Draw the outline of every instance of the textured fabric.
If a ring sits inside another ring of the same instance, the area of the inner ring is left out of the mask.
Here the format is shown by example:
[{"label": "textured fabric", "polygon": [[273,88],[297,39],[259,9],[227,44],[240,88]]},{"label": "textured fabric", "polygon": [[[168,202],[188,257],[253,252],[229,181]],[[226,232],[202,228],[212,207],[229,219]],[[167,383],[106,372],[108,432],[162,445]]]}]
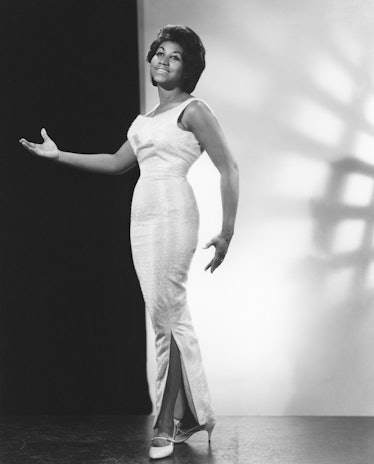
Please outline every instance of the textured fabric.
[{"label": "textured fabric", "polygon": [[128,139],[137,157],[141,174],[134,191],[131,215],[131,241],[134,264],[140,283],[147,309],[150,315],[155,333],[157,365],[155,417],[156,422],[160,409],[167,378],[170,350],[171,333],[180,351],[182,363],[183,381],[189,405],[200,425],[214,421],[214,415],[211,405],[198,342],[192,324],[186,298],[186,285],[190,264],[197,244],[199,217],[196,201],[191,187],[186,178],[189,168],[201,154],[200,146],[192,132],[186,131],[178,127],[178,119],[188,104],[197,98],[190,98],[181,104],[165,112],[152,117],[140,115],[135,119],[128,131]]}]

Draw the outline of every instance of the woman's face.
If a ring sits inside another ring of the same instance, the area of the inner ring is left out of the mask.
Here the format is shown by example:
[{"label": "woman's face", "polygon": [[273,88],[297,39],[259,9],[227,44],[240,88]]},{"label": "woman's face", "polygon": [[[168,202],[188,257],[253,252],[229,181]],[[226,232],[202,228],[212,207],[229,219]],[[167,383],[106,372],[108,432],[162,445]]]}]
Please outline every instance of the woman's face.
[{"label": "woman's face", "polygon": [[151,58],[150,68],[151,76],[156,83],[158,85],[169,90],[174,88],[181,87],[183,80],[183,49],[178,43],[170,41],[166,41],[161,43],[152,59]]}]

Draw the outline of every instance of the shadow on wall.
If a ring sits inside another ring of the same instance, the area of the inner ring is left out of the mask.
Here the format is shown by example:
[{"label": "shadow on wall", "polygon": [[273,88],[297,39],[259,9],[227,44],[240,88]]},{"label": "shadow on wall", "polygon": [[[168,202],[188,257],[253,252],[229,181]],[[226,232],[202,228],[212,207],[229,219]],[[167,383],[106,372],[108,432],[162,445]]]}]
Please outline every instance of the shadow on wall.
[{"label": "shadow on wall", "polygon": [[314,294],[314,298],[307,303],[308,310],[317,312],[320,316],[309,330],[309,336],[298,356],[294,374],[295,394],[288,406],[287,413],[294,414],[302,410],[305,414],[305,405],[309,403],[310,414],[321,405],[326,414],[336,413],[339,409],[340,415],[365,415],[371,398],[373,385],[369,380],[373,362],[370,346],[373,334],[374,276],[374,166],[354,158],[348,157],[332,163],[329,181],[325,194],[321,199],[311,203],[311,211],[314,221],[314,240],[316,247],[316,253],[303,262],[309,278],[309,295]]},{"label": "shadow on wall", "polygon": [[[372,30],[334,18],[319,24],[304,20],[275,22],[269,35],[269,23],[268,18],[249,28],[246,44],[251,63],[244,68],[244,60],[238,60],[237,73],[247,77],[248,82],[238,80],[232,90],[222,97],[224,104],[237,105],[237,113],[246,115],[236,119],[233,139],[237,146],[236,153],[247,153],[247,149],[241,144],[243,139],[252,154],[239,161],[246,177],[242,192],[249,200],[239,214],[239,220],[247,219],[252,241],[258,240],[253,231],[257,228],[269,235],[259,245],[259,262],[267,274],[263,277],[257,275],[253,286],[272,290],[275,295],[271,308],[266,306],[266,294],[248,303],[246,309],[257,304],[273,318],[264,334],[268,344],[274,344],[269,356],[264,358],[254,376],[260,377],[265,366],[278,361],[267,381],[278,385],[266,399],[261,392],[249,393],[283,414],[322,414],[333,415],[368,414],[372,409],[374,375],[373,340],[374,314],[373,310],[374,282],[373,248],[374,212],[374,109],[372,42]],[[270,326],[283,311],[283,317],[293,328],[278,326],[278,332],[284,332],[279,341],[274,342]],[[219,48],[224,56],[230,57],[229,48],[223,41]],[[255,250],[250,249],[248,263],[256,262]],[[288,297],[283,281],[292,288],[293,298]],[[261,351],[262,347],[253,345],[246,352]],[[289,350],[283,359],[278,353]]]},{"label": "shadow on wall", "polygon": [[[312,220],[312,238],[314,249],[310,256],[304,260],[301,267],[305,273],[305,300],[299,299],[304,311],[309,311],[314,314],[304,321],[312,323],[306,330],[307,336],[304,340],[296,357],[294,376],[294,393],[286,409],[285,414],[313,414],[317,410],[328,415],[365,415],[369,413],[368,405],[372,404],[373,378],[373,360],[372,348],[374,313],[374,134],[373,121],[374,99],[372,77],[372,55],[370,47],[366,47],[359,64],[352,66],[338,50],[331,46],[329,51],[332,59],[345,74],[346,90],[351,88],[351,98],[344,104],[335,102],[332,97],[339,91],[339,76],[335,73],[337,89],[331,88],[331,96],[323,96],[311,87],[308,92],[318,106],[322,120],[313,120],[314,125],[329,137],[336,138],[335,146],[330,151],[330,160],[326,159],[328,173],[325,186],[319,198],[310,202],[310,213]],[[335,77],[330,66],[330,71],[321,82],[328,88],[326,79]],[[315,129],[304,126],[311,136]],[[326,146],[322,146],[321,154],[326,152]],[[316,150],[319,142],[314,140]]]},{"label": "shadow on wall", "polygon": [[[265,194],[259,204],[259,216],[296,224],[304,222],[302,232],[308,231],[312,243],[310,252],[298,244],[297,227],[282,244],[283,248],[300,246],[299,259],[290,251],[283,268],[294,281],[297,305],[292,301],[298,341],[290,352],[290,384],[288,398],[284,403],[283,414],[365,415],[372,412],[374,380],[373,334],[374,330],[374,112],[372,33],[364,28],[360,32],[346,24],[338,25],[332,21],[317,28],[314,23],[293,25],[285,32],[285,24],[279,30],[280,41],[289,46],[288,53],[275,55],[278,45],[268,43],[263,46],[260,33],[251,46],[251,58],[256,63],[253,69],[263,71],[264,83],[263,99],[253,106],[249,101],[251,133],[262,159],[245,159],[257,169],[252,185],[263,183],[257,190]],[[241,132],[245,134],[245,120],[241,119]],[[274,43],[278,35],[275,27]]]}]

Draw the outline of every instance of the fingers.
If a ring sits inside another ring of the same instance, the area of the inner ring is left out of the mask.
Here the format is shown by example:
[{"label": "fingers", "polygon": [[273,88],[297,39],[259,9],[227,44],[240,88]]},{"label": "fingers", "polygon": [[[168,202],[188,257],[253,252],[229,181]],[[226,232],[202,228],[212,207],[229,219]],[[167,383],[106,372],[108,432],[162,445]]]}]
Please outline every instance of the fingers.
[{"label": "fingers", "polygon": [[222,262],[220,262],[213,260],[205,267],[204,271],[207,271],[210,267],[210,272],[212,273],[218,268],[221,263]]},{"label": "fingers", "polygon": [[28,141],[25,139],[23,138],[19,140],[20,143],[25,146],[30,147],[34,147],[35,149],[35,143]]},{"label": "fingers", "polygon": [[23,138],[19,140],[19,141],[24,148],[33,153],[38,154],[39,150],[37,144],[30,142]]},{"label": "fingers", "polygon": [[222,264],[223,260],[223,258],[214,257],[211,267],[211,273],[212,273]]},{"label": "fingers", "polygon": [[211,266],[213,261],[213,259],[204,269],[204,271],[208,270]]},{"label": "fingers", "polygon": [[213,273],[222,263],[224,259],[224,257],[220,256],[217,253],[212,260],[210,262],[205,268],[204,270],[206,271],[207,270],[210,268],[210,272]]}]

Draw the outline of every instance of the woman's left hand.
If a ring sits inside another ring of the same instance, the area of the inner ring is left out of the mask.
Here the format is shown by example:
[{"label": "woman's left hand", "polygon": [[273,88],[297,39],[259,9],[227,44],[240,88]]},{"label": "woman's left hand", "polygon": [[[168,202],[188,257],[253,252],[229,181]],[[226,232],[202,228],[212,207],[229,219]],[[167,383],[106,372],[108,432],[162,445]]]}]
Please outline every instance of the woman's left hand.
[{"label": "woman's left hand", "polygon": [[210,240],[203,248],[206,249],[214,245],[215,247],[215,254],[213,258],[210,262],[205,268],[205,271],[210,268],[212,274],[216,268],[222,263],[228,250],[229,242],[225,237],[220,234]]}]

